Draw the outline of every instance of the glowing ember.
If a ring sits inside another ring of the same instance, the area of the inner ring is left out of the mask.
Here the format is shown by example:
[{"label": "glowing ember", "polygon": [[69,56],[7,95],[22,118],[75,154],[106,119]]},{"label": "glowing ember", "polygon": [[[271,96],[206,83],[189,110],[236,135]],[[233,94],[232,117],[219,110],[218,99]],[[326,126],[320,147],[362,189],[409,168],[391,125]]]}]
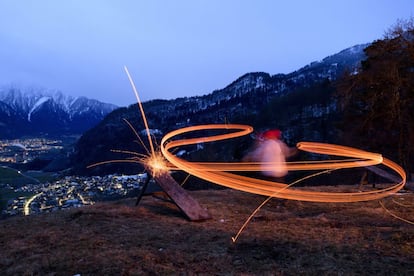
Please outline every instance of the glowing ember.
[{"label": "glowing ember", "polygon": [[168,172],[170,169],[167,164],[166,161],[160,152],[156,152],[156,153],[145,158],[141,159],[141,163],[150,170],[150,174],[155,177]]}]

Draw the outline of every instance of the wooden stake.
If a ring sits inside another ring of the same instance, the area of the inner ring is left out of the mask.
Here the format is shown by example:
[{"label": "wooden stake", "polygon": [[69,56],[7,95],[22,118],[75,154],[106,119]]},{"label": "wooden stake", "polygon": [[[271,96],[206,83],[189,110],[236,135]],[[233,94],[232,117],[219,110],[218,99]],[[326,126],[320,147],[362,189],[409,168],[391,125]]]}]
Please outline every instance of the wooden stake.
[{"label": "wooden stake", "polygon": [[190,195],[187,190],[181,187],[168,172],[167,172],[153,176],[154,179],[163,190],[167,194],[183,213],[187,216],[189,220],[194,221],[201,221],[211,219],[211,216],[206,208],[204,208],[192,197]]}]

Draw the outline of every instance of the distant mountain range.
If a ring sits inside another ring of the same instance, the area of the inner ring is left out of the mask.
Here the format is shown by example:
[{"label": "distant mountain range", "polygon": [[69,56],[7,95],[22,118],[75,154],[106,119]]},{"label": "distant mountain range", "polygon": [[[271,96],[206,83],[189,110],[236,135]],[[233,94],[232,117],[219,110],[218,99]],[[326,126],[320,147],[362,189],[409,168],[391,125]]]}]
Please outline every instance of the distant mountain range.
[{"label": "distant mountain range", "polygon": [[0,139],[17,138],[24,136],[52,135],[52,136],[68,134],[81,134],[98,123],[109,113],[118,107],[114,105],[100,102],[96,100],[83,97],[73,97],[65,95],[58,91],[50,91],[38,89],[29,89],[23,90],[16,88],[4,88],[0,90]]},{"label": "distant mountain range", "polygon": [[[187,97],[168,100],[154,100],[143,103],[144,109],[150,128],[157,129],[157,136],[158,141],[167,132],[180,127],[200,124],[223,123],[243,123],[252,125],[258,130],[273,127],[282,128],[284,140],[293,143],[300,141],[333,141],[338,135],[335,124],[336,116],[336,104],[332,96],[335,89],[335,82],[345,71],[354,72],[365,58],[364,49],[370,44],[363,44],[348,48],[336,54],[327,57],[320,61],[314,62],[292,73],[271,75],[263,72],[247,73],[223,88],[203,96]],[[128,107],[118,109],[110,114],[95,127],[86,132],[80,139],[76,146],[74,155],[72,157],[75,168],[74,173],[79,174],[106,174],[114,172],[132,173],[137,170],[139,166],[129,164],[123,165],[118,164],[101,166],[93,169],[85,169],[87,165],[101,161],[119,158],[111,149],[118,149],[142,151],[142,147],[135,143],[136,138],[123,119],[127,119],[141,134],[144,127],[139,110],[135,104]],[[208,156],[214,160],[239,158],[238,147],[242,150],[248,148],[247,144],[239,143],[238,145],[228,144],[222,148],[209,152]]]}]

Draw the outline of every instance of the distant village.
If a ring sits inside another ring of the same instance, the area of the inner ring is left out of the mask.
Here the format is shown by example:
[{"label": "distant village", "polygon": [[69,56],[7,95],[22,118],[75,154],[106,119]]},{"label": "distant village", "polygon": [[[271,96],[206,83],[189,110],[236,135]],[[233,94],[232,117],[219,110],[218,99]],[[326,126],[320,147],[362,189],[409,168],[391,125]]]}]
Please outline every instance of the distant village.
[{"label": "distant village", "polygon": [[22,139],[4,140],[0,140],[0,162],[19,163],[25,163],[29,162],[42,155],[54,150],[59,150],[63,149],[62,142],[61,140],[48,139],[42,138],[32,138],[28,139]]},{"label": "distant village", "polygon": [[0,188],[4,188],[20,192],[31,194],[28,198],[22,196],[8,201],[6,209],[2,211],[2,216],[27,215],[48,212],[87,205],[91,205],[98,201],[114,199],[135,195],[143,188],[143,184],[147,178],[147,174],[140,174],[129,176],[118,175],[96,176],[90,177],[68,176],[52,183],[38,184],[29,184],[16,189],[7,184],[2,184]]},{"label": "distant village", "polygon": [[[144,173],[136,175],[115,175],[84,177],[78,176],[67,176],[56,181],[51,182],[41,183],[33,178],[34,183],[21,186],[16,188],[6,183],[0,183],[0,188],[11,193],[16,193],[17,197],[8,200],[6,209],[2,210],[1,216],[27,215],[48,212],[87,205],[91,205],[98,201],[115,199],[137,195],[142,189],[148,175]],[[63,149],[63,142],[59,140],[40,138],[0,140],[0,163],[28,163],[39,157],[49,153],[59,151]],[[22,171],[16,170],[16,172],[23,175]]]}]

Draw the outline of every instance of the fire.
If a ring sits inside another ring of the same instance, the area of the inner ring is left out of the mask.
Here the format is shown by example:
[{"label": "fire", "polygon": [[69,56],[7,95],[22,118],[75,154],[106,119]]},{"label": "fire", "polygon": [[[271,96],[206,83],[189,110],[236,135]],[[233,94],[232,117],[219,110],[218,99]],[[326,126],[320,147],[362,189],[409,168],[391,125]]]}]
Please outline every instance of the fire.
[{"label": "fire", "polygon": [[155,177],[168,172],[170,169],[167,162],[163,156],[160,152],[155,152],[155,153],[148,156],[142,159],[142,164],[146,167],[147,167],[150,172],[151,175]]}]

